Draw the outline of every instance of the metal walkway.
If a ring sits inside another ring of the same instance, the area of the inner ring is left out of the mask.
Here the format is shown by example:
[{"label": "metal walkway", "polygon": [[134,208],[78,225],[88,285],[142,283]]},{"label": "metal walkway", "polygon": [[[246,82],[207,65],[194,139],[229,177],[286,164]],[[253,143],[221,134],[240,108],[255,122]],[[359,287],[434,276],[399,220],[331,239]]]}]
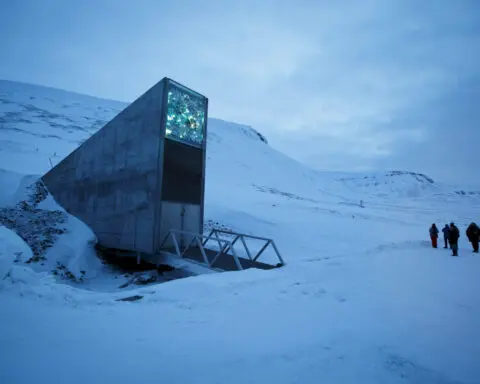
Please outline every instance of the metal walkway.
[{"label": "metal walkway", "polygon": [[[173,254],[181,258],[188,259],[195,262],[216,270],[225,271],[246,270],[244,269],[255,268],[266,270],[281,267],[285,264],[273,240],[266,238],[237,233],[223,230],[214,229],[207,235],[197,234],[185,231],[175,230],[171,230],[162,242],[159,251]],[[278,262],[274,264],[263,262],[259,260],[269,246],[272,248]],[[263,243],[262,247],[255,253],[253,254],[247,244],[246,239],[252,239]],[[234,247],[236,243],[240,243],[243,247],[243,252],[239,252]],[[182,240],[186,237],[191,239],[185,247]],[[169,246],[165,245],[170,238],[172,244]]]}]

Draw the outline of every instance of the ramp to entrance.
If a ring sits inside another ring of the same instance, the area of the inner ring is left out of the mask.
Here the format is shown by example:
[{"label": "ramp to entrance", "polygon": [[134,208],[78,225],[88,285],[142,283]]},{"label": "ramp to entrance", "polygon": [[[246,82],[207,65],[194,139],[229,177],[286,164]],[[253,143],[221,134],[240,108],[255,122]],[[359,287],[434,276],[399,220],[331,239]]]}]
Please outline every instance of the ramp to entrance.
[{"label": "ramp to entrance", "polygon": [[[162,242],[159,252],[173,254],[183,259],[192,261],[203,265],[211,269],[222,271],[229,271],[242,270],[253,268],[267,270],[277,268],[285,265],[283,260],[273,240],[266,238],[238,233],[224,230],[214,229],[207,235],[197,234],[185,231],[175,230],[171,230]],[[273,249],[277,263],[269,263],[259,260],[269,247]],[[257,252],[253,253],[247,244],[247,239],[253,240],[262,243]],[[242,247],[240,251],[234,247],[238,243]],[[188,240],[185,247],[185,239]]]}]

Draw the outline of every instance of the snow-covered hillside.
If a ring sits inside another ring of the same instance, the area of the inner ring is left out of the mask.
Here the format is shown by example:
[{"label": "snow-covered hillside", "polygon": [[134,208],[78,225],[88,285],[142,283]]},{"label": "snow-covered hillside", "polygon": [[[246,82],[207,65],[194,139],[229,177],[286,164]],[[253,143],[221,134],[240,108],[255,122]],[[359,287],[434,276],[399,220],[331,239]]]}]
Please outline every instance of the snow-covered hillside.
[{"label": "snow-covered hillside", "polygon": [[[269,147],[268,139],[249,127],[210,118],[207,153],[206,220],[225,227],[274,238],[288,266],[272,271],[250,271],[204,275],[128,291],[145,296],[136,303],[117,302],[125,293],[115,285],[99,290],[94,277],[82,284],[64,285],[60,279],[22,263],[31,250],[10,230],[0,228],[0,265],[7,278],[0,280],[0,345],[9,351],[0,361],[0,383],[55,382],[92,383],[164,380],[171,383],[398,383],[479,383],[480,325],[480,256],[472,254],[464,235],[465,225],[480,218],[480,195],[438,183],[423,175],[406,172],[390,172],[364,175],[316,172]],[[10,208],[25,196],[26,175],[44,173],[123,108],[125,104],[37,86],[0,81],[0,207]],[[460,258],[452,258],[448,250],[429,248],[427,230],[432,221],[441,225],[454,220],[461,228]],[[67,235],[72,253],[85,246],[72,240],[90,241],[85,231],[67,227],[66,233],[58,233],[60,245]],[[46,257],[55,259],[59,253],[52,249]],[[52,201],[42,209],[55,211]]]}]

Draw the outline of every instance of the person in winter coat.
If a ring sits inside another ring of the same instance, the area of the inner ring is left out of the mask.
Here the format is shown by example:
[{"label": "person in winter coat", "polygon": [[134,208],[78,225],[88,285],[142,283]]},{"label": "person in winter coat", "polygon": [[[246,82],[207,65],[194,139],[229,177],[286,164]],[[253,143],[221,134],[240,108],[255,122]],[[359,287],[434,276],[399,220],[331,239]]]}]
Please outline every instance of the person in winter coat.
[{"label": "person in winter coat", "polygon": [[453,222],[450,224],[449,237],[449,241],[452,251],[452,256],[458,256],[458,240],[460,236],[460,233],[458,229]]},{"label": "person in winter coat", "polygon": [[439,231],[435,224],[436,223],[433,223],[429,230],[432,246],[433,248],[437,248],[437,240]]},{"label": "person in winter coat", "polygon": [[449,244],[448,245],[449,233],[449,229],[450,231],[448,224],[445,224],[445,226],[442,230],[444,239],[444,248],[447,249]]},{"label": "person in winter coat", "polygon": [[475,224],[477,223],[472,222],[469,226],[466,231],[466,234],[468,239],[471,243],[473,248],[473,252],[478,253],[479,251],[480,230],[480,228]]}]

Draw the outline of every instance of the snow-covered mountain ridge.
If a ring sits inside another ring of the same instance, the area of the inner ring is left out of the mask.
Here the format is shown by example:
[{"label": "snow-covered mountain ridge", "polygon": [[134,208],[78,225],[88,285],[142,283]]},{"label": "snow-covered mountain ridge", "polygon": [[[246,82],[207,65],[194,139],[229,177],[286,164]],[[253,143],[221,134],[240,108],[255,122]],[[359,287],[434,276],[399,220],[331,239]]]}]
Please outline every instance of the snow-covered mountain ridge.
[{"label": "snow-covered mountain ridge", "polygon": [[[43,160],[37,165],[38,173],[44,172],[49,165],[50,160],[56,162],[78,146],[126,107],[127,103],[96,98],[51,88],[0,80],[0,151],[21,155],[33,152]],[[267,144],[266,138],[249,126],[225,122],[221,120],[210,118],[209,123],[209,128],[213,126],[209,139],[218,139],[215,133],[215,127],[228,125],[230,130],[236,130],[253,140],[259,140]],[[22,166],[18,164],[14,171],[24,172]],[[33,168],[29,167],[27,172],[31,172]]]},{"label": "snow-covered mountain ridge", "polygon": [[[42,174],[72,151],[113,117],[126,107],[126,103],[98,98],[46,87],[8,81],[0,80],[0,169],[16,172],[22,174],[29,173]],[[327,183],[329,188],[350,190],[361,198],[368,199],[369,195],[376,198],[395,197],[415,198],[436,196],[480,197],[480,192],[463,190],[450,186],[439,185],[427,176],[411,172],[395,171],[373,174],[349,174],[316,172],[269,148],[265,148],[264,152],[270,154],[277,160],[282,156],[282,162],[292,164],[299,174],[306,174],[324,189]],[[216,163],[230,160],[232,164],[241,164],[242,168],[265,168],[262,163],[253,164],[251,157],[244,155],[257,143],[268,144],[267,138],[250,126],[228,122],[220,119],[210,118],[208,137],[209,152],[214,153],[217,147],[238,147],[241,151],[224,158],[212,157],[207,169],[214,168]],[[296,192],[287,188],[286,192]],[[30,161],[33,155],[35,162]]]}]

